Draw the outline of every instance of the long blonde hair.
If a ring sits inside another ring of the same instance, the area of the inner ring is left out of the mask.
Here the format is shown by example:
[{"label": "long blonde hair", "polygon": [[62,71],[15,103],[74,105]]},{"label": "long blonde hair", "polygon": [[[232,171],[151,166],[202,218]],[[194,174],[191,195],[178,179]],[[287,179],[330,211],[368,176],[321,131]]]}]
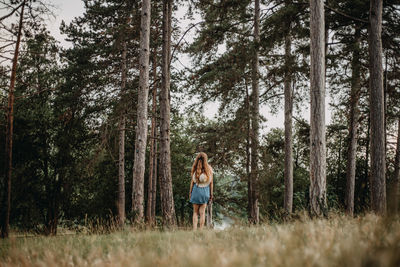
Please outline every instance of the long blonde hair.
[{"label": "long blonde hair", "polygon": [[212,169],[210,165],[208,163],[208,158],[205,152],[200,152],[197,156],[192,167],[191,172],[191,178],[195,174],[196,183],[199,184],[199,178],[202,173],[204,173],[205,174],[207,179],[206,180],[205,182],[208,182],[211,178],[212,180]]}]

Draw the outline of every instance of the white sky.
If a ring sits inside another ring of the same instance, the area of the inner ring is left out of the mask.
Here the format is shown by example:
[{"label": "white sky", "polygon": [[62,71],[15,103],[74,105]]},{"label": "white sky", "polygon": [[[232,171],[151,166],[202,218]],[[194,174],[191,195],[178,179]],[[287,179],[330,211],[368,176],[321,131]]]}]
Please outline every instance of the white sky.
[{"label": "white sky", "polygon": [[82,15],[84,11],[84,5],[82,0],[47,0],[55,6],[54,12],[56,19],[50,19],[49,24],[48,22],[48,27],[54,37],[64,46],[69,46],[70,44],[64,40],[65,36],[62,36],[59,29],[62,19],[68,24],[75,18]]},{"label": "white sky", "polygon": [[[48,27],[52,34],[62,45],[66,47],[71,46],[68,42],[64,40],[65,36],[62,36],[59,29],[62,19],[68,24],[72,21],[74,17],[81,16],[84,11],[83,0],[46,0],[55,6],[54,13],[56,18],[50,18],[48,22]],[[270,131],[268,130],[275,127],[284,127],[284,118],[283,107],[276,115],[272,115],[268,107],[264,105],[265,106],[261,106],[261,114],[268,120],[263,126],[263,133]],[[212,119],[218,110],[218,103],[208,103],[204,109],[204,115]],[[180,21],[182,32],[188,27],[189,21],[184,19],[185,11],[181,8],[173,15]],[[303,117],[309,121],[309,105],[304,105],[304,109],[298,116]],[[189,58],[180,56],[180,60],[187,66],[190,66],[190,62]],[[330,109],[326,108],[326,124],[328,124],[331,116]],[[192,37],[189,33],[185,39],[190,42]],[[180,68],[180,64],[176,63],[176,68]],[[326,102],[326,107],[329,107],[328,102]],[[328,101],[329,97],[326,97],[326,101]]]}]

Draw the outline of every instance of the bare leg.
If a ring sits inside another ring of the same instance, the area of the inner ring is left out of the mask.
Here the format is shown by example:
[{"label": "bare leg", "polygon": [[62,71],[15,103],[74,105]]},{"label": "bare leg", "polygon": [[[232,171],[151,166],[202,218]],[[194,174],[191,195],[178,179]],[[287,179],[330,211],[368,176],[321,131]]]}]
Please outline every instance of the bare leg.
[{"label": "bare leg", "polygon": [[198,219],[199,211],[199,205],[197,204],[193,204],[193,219],[192,217],[193,223],[193,230],[197,230]]},{"label": "bare leg", "polygon": [[205,222],[205,210],[207,206],[207,204],[201,204],[199,208],[200,216],[200,230],[204,228],[203,227]]}]

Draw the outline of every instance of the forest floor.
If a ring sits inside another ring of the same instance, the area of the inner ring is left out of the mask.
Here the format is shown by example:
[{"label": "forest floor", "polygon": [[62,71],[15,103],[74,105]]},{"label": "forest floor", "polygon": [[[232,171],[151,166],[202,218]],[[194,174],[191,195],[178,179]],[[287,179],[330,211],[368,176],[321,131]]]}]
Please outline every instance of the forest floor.
[{"label": "forest floor", "polygon": [[0,240],[0,266],[292,266],[400,266],[400,221],[396,219],[385,219],[372,215],[368,215],[352,219],[336,215],[326,219],[318,220],[302,219],[282,224],[263,225],[255,227],[241,226],[233,226],[224,230],[206,230],[194,232],[189,230],[163,231],[142,231],[128,230],[107,234],[79,234],[50,237],[12,237],[7,240]]}]

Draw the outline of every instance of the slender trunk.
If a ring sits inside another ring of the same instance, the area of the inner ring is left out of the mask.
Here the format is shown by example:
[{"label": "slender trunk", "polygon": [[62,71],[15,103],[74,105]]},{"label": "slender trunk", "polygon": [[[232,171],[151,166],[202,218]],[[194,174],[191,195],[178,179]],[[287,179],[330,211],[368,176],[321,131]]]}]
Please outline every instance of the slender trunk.
[{"label": "slender trunk", "polygon": [[207,205],[207,213],[206,226],[211,229],[213,228],[213,224],[212,209],[212,204],[213,206],[212,202],[209,202]]},{"label": "slender trunk", "polygon": [[59,181],[54,180],[54,191],[52,192],[51,205],[52,205],[50,215],[51,215],[49,219],[49,233],[52,235],[56,235],[57,233],[58,220],[59,208],[59,199],[61,198],[60,193],[61,195],[61,181],[64,181],[62,177]]},{"label": "slender trunk", "polygon": [[125,218],[125,136],[126,120],[124,100],[124,94],[126,89],[127,73],[126,74],[127,68],[126,64],[127,62],[127,45],[125,39],[122,44],[122,50],[121,73],[121,99],[120,99],[122,106],[120,107],[119,130],[119,156],[118,167],[119,171],[118,178],[118,223],[121,228],[124,224]]},{"label": "slender trunk", "polygon": [[121,228],[124,224],[125,218],[125,135],[126,119],[125,114],[122,114],[120,118],[119,127],[119,162],[118,167],[119,165],[118,186],[118,223]]},{"label": "slender trunk", "polygon": [[157,141],[158,136],[157,133],[157,125],[156,127],[155,135],[154,150],[154,157],[153,162],[154,160],[154,165],[153,170],[154,168],[153,174],[152,188],[153,186],[152,193],[152,200],[151,213],[151,217],[153,221],[153,222],[155,226],[156,220],[155,221],[156,210],[156,200],[157,184],[158,176],[157,178],[158,160],[158,155],[157,146],[158,148]]},{"label": "slender trunk", "polygon": [[[341,156],[342,152],[342,138],[340,130],[337,131],[337,132],[339,136],[338,153],[337,169],[336,172],[336,178],[338,186],[339,189],[339,185],[341,181],[341,179],[340,178],[342,169],[341,164],[341,160],[342,160]],[[339,196],[339,191],[338,194]]]},{"label": "slender trunk", "polygon": [[49,183],[50,183],[49,168],[49,163],[48,144],[47,129],[44,129],[44,140],[45,140],[43,145],[44,149],[44,155],[43,170],[45,182],[45,187],[46,197],[48,198],[46,202],[47,202],[48,206],[47,207],[47,211],[45,217],[44,226],[45,224],[45,232],[47,235],[50,234],[49,228],[50,208],[50,201],[49,201],[51,193],[51,189]]},{"label": "slender trunk", "polygon": [[382,23],[382,0],[371,0],[370,4],[369,31],[368,39],[370,63],[370,107],[371,129],[371,175],[372,189],[371,202],[372,210],[377,213],[382,215],[386,213],[386,190],[385,171],[386,167],[385,150],[384,109],[383,75],[382,62],[382,43],[381,39]]},{"label": "slender trunk", "polygon": [[[293,98],[291,84],[291,70],[290,72],[291,64],[291,42],[290,31],[291,25],[290,21],[285,22],[286,27],[285,46],[285,68],[284,89],[285,107],[284,105],[285,113],[284,125],[285,127],[285,151],[284,174],[285,186],[284,203],[284,207],[285,211],[288,215],[292,213],[293,200],[293,150],[292,127],[292,120]],[[286,1],[286,6],[290,5],[290,1]]]},{"label": "slender trunk", "polygon": [[154,157],[155,159],[155,153],[156,123],[157,91],[157,82],[156,84],[157,76],[157,54],[155,48],[153,56],[153,81],[154,87],[153,85],[152,104],[152,112],[150,144],[149,170],[148,189],[148,194],[146,214],[148,224],[153,226],[155,218],[152,217],[153,193],[154,188],[153,185],[154,168],[155,164]]},{"label": "slender trunk", "polygon": [[395,167],[393,177],[389,191],[390,195],[388,199],[388,205],[392,214],[396,214],[398,211],[399,194],[400,166],[400,117],[398,120],[398,124],[397,143],[396,152],[394,166]]},{"label": "slender trunk", "polygon": [[323,0],[310,0],[310,29],[311,43],[310,47],[311,61],[310,79],[311,87],[311,95],[310,122],[311,124],[310,135],[310,210],[311,216],[318,216],[325,215],[326,209],[326,161],[325,120],[325,51],[324,42],[325,36],[324,29],[325,25],[324,20],[324,5]]},{"label": "slender trunk", "polygon": [[354,199],[355,181],[356,163],[357,141],[357,135],[359,115],[359,110],[358,105],[360,97],[361,87],[360,78],[361,72],[360,51],[360,47],[361,33],[360,28],[356,26],[354,37],[354,42],[352,47],[353,55],[351,67],[352,67],[351,89],[350,96],[349,124],[349,136],[347,156],[347,160],[346,179],[347,183],[346,188],[346,213],[352,217],[354,213]]},{"label": "slender trunk", "polygon": [[49,170],[49,148],[48,139],[47,128],[43,129],[45,142],[44,143],[44,166],[43,170],[46,183],[45,189],[46,193],[47,201],[47,208],[45,226],[45,235],[56,235],[57,231],[57,217],[58,213],[56,210],[56,195],[57,183],[55,179],[50,177]]},{"label": "slender trunk", "polygon": [[251,116],[250,99],[247,81],[245,78],[246,96],[246,100],[247,120],[247,127],[246,148],[246,174],[248,189],[248,217],[250,221],[250,216],[252,208],[252,187],[250,171],[251,157],[250,149],[251,145]]},{"label": "slender trunk", "polygon": [[50,188],[49,196],[49,200],[48,219],[46,227],[47,229],[47,234],[52,235],[56,235],[57,233],[58,220],[60,199],[62,199],[61,192],[61,187],[64,180],[65,174],[65,170],[61,169],[60,173],[58,175],[58,179],[56,179],[57,173],[56,176],[52,180],[52,184]]},{"label": "slender trunk", "polygon": [[13,138],[13,130],[14,108],[14,92],[18,59],[21,38],[22,34],[23,20],[25,5],[26,1],[24,0],[21,9],[17,38],[13,60],[10,81],[7,115],[6,135],[5,162],[4,191],[3,198],[1,204],[0,210],[1,237],[3,238],[7,238],[9,234],[9,222],[11,206],[11,191],[12,169],[12,160]]},{"label": "slender trunk", "polygon": [[[388,146],[387,139],[387,108],[388,96],[387,85],[388,87],[387,80],[387,72],[388,74],[387,66],[388,68],[387,61],[387,54],[385,54],[385,61],[384,80],[384,135],[385,139],[384,142],[385,146],[385,150],[384,152],[386,156],[387,150],[387,144]],[[389,166],[386,166],[386,170],[387,168]]]},{"label": "slender trunk", "polygon": [[176,226],[176,221],[172,187],[171,163],[170,146],[170,77],[171,43],[171,29],[172,7],[172,0],[163,0],[163,38],[162,61],[162,84],[160,98],[160,115],[161,119],[160,132],[160,137],[161,141],[160,148],[160,189],[162,213],[163,217],[163,222],[166,227]]},{"label": "slender trunk", "polygon": [[259,36],[260,32],[259,28],[260,18],[260,0],[255,0],[254,27],[254,46],[252,66],[252,117],[251,122],[252,130],[251,153],[251,204],[250,206],[251,208],[249,216],[249,222],[253,224],[258,224],[258,174],[258,159],[259,137],[259,44],[260,38]]},{"label": "slender trunk", "polygon": [[[369,196],[373,195],[372,194],[371,184],[371,180],[369,171],[370,151],[370,118],[368,113],[367,127],[366,146],[365,164],[364,167],[364,174],[365,184],[369,186],[366,186],[367,189],[368,187],[369,192],[365,193]],[[366,201],[365,204],[367,204]]]},{"label": "slender trunk", "polygon": [[184,226],[185,216],[185,205],[186,201],[185,199],[181,199],[181,207],[180,214],[181,212],[180,217],[180,224],[178,225],[183,226]]},{"label": "slender trunk", "polygon": [[[329,42],[329,16],[330,10],[326,10],[328,11],[323,11],[325,12],[324,21],[324,34],[325,38],[324,43],[325,49],[324,47],[325,55],[325,77],[326,75],[328,61],[327,58],[329,46],[328,44]],[[325,0],[325,5],[329,6],[329,0]]]},{"label": "slender trunk", "polygon": [[145,157],[147,138],[148,97],[149,85],[149,46],[150,28],[151,6],[151,0],[143,0],[142,3],[141,17],[140,50],[139,67],[140,65],[138,101],[137,110],[137,123],[135,147],[135,158],[133,172],[132,208],[135,217],[135,221],[139,223],[143,223],[144,213],[144,183],[145,161]]}]

